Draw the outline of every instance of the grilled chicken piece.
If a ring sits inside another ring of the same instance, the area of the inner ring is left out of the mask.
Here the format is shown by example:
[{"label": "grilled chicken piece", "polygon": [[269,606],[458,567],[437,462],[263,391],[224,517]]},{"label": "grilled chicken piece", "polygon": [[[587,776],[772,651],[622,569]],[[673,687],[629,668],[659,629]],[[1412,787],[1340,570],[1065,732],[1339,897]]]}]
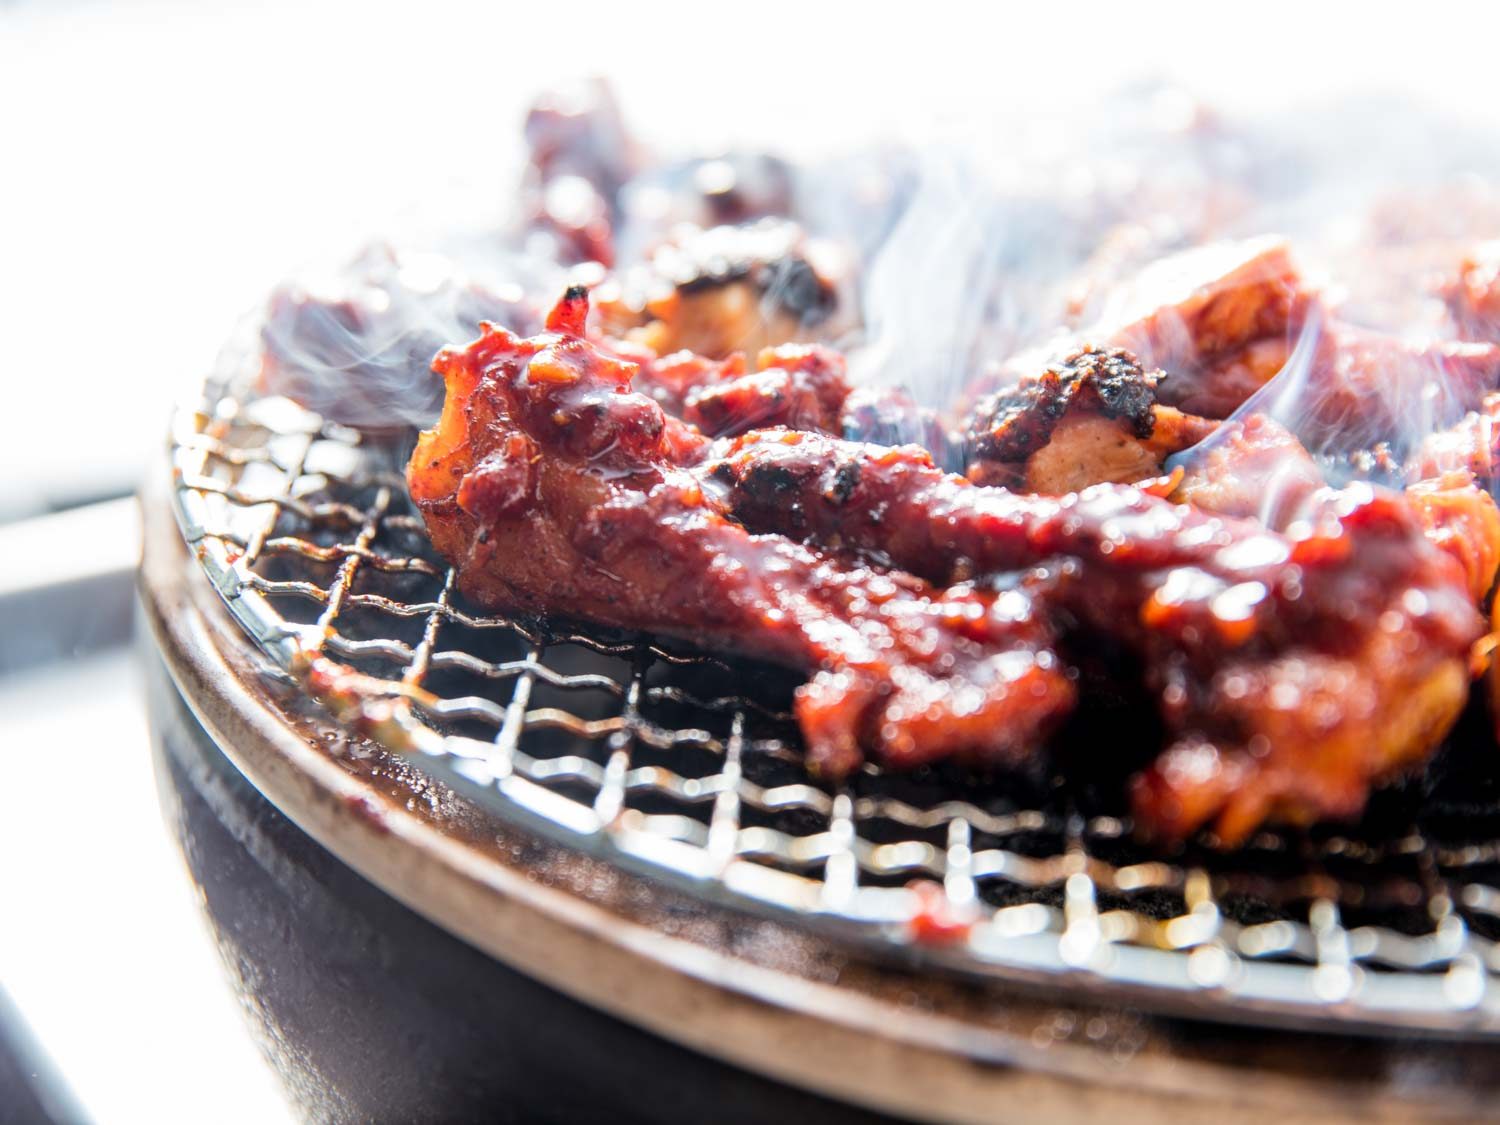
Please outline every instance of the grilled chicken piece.
[{"label": "grilled chicken piece", "polygon": [[963,584],[938,586],[837,551],[815,550],[778,535],[751,535],[719,511],[696,466],[706,439],[629,386],[637,367],[585,339],[586,291],[574,288],[550,314],[543,334],[525,339],[489,325],[471,346],[443,351],[434,364],[448,388],[442,417],[419,441],[408,470],[410,488],[437,549],[457,566],[460,591],[484,606],[560,615],[680,637],[710,648],[776,661],[811,675],[794,702],[813,770],[834,776],[846,775],[868,753],[899,769],[950,755],[973,762],[1015,761],[1033,750],[1073,703],[1075,691],[1023,584],[999,592]]},{"label": "grilled chicken piece", "polygon": [[837,432],[850,387],[842,354],[813,345],[784,345],[763,350],[757,360],[758,371],[696,386],[685,395],[681,417],[711,436],[738,435],[752,429],[776,426]]},{"label": "grilled chicken piece", "polygon": [[840,307],[838,285],[831,268],[821,265],[798,225],[783,220],[767,219],[750,225],[684,229],[654,251],[648,263],[600,286],[596,294],[603,331],[649,348],[661,355],[686,350],[720,360],[739,350],[753,355],[765,348],[803,338],[812,330],[828,331]]},{"label": "grilled chicken piece", "polygon": [[1021,491],[1058,495],[1099,483],[1133,483],[1161,474],[1165,458],[1206,438],[1218,424],[1156,403],[1161,371],[1145,371],[1131,354],[1119,349],[1083,348],[1035,376],[1023,377],[1015,386],[983,398],[969,415],[966,438],[969,459],[967,474],[975,483],[1004,486]]},{"label": "grilled chicken piece", "polygon": [[[1163,258],[1139,272],[1130,283],[1116,286],[1106,298],[1095,302],[1101,310],[1094,324],[1069,339],[1092,341],[1095,349],[1128,351],[1145,371],[1164,372],[1155,401],[1207,419],[1225,419],[1281,370],[1316,298],[1292,262],[1286,245],[1276,238],[1203,246]],[[1027,378],[1064,351],[1054,344],[1013,357],[999,369],[1012,380]]]},{"label": "grilled chicken piece", "polygon": [[639,155],[608,85],[597,79],[547,93],[530,107],[523,129],[531,153],[522,194],[526,212],[528,241],[543,258],[564,263],[597,262],[609,267],[614,261],[621,188],[639,167]]},{"label": "grilled chicken piece", "polygon": [[1500,562],[1500,515],[1493,499],[1500,462],[1500,438],[1500,394],[1491,394],[1455,425],[1432,434],[1423,441],[1404,468],[1407,490],[1428,524],[1429,536],[1458,558],[1469,574],[1471,588],[1481,600],[1491,592]]},{"label": "grilled chicken piece", "polygon": [[[1284,242],[1261,239],[1197,248],[1156,262],[1114,295],[1088,336],[1134,353],[1144,365],[1167,373],[1158,390],[1159,401],[1204,418],[1227,418],[1284,368],[1319,299],[1297,271]],[[1341,443],[1344,449],[1362,448],[1377,440],[1400,436],[1417,418],[1431,425],[1443,425],[1500,384],[1500,345],[1476,331],[1474,341],[1411,341],[1332,320],[1323,325],[1308,358],[1305,423],[1298,424],[1299,435],[1321,447]],[[1475,328],[1483,321],[1487,265],[1477,258],[1449,294],[1455,316]]]},{"label": "grilled chicken piece", "polygon": [[742,352],[719,362],[685,350],[658,358],[647,349],[603,339],[601,345],[640,366],[631,387],[652,397],[668,414],[693,424],[710,436],[729,436],[772,425],[836,432],[850,387],[842,354],[814,345],[785,344],[761,350],[755,371],[748,371]]},{"label": "grilled chicken piece", "polygon": [[429,371],[433,356],[449,339],[471,337],[485,318],[514,325],[518,331],[534,331],[541,317],[516,287],[489,287],[464,276],[453,263],[438,255],[405,253],[383,244],[369,248],[334,277],[286,284],[276,289],[269,299],[261,331],[261,389],[267,393],[284,395],[333,421],[370,430],[430,424],[442,402],[442,383]]},{"label": "grilled chicken piece", "polygon": [[1453,425],[1431,434],[1421,442],[1407,466],[1407,474],[1410,479],[1418,480],[1436,477],[1458,469],[1466,470],[1478,481],[1490,487],[1500,484],[1500,392],[1484,396],[1478,406]]},{"label": "grilled chicken piece", "polygon": [[1407,487],[1406,494],[1418,512],[1429,540],[1456,559],[1462,565],[1471,596],[1481,605],[1493,589],[1500,564],[1500,512],[1491,494],[1477,486],[1472,475],[1462,469],[1412,483]]},{"label": "grilled chicken piece", "polygon": [[[1433,433],[1423,441],[1405,468],[1409,478],[1419,482],[1408,489],[1423,506],[1434,536],[1447,535],[1444,545],[1462,561],[1469,575],[1471,587],[1482,598],[1491,594],[1490,619],[1492,636],[1500,638],[1500,596],[1494,596],[1497,544],[1500,534],[1484,500],[1494,509],[1492,495],[1500,484],[1500,393],[1487,395],[1480,405],[1452,427]],[[1500,741],[1500,662],[1492,648],[1488,654],[1487,699],[1496,736]]]},{"label": "grilled chicken piece", "polygon": [[[1214,442],[1187,465],[1170,498],[1218,514],[1258,520],[1269,529],[1283,531],[1298,523],[1315,524],[1343,502],[1344,493],[1328,487],[1321,467],[1291,432],[1265,415],[1256,415],[1224,425]],[[1500,562],[1500,511],[1488,492],[1476,486],[1474,475],[1465,467],[1442,470],[1415,458],[1405,470],[1405,492],[1429,541],[1461,564],[1474,602],[1481,603],[1492,588]],[[1399,482],[1402,471],[1386,468],[1386,475]]]},{"label": "grilled chicken piece", "polygon": [[1474,408],[1500,384],[1500,345],[1448,340],[1413,341],[1343,324],[1330,324],[1323,331],[1313,351],[1299,434],[1319,446],[1362,447],[1380,439],[1402,439],[1415,428],[1423,432],[1454,422],[1464,411]]},{"label": "grilled chicken piece", "polygon": [[959,438],[949,433],[936,411],[919,405],[905,389],[888,387],[850,387],[843,355],[816,345],[785,344],[763,350],[756,360],[757,371],[748,373],[742,352],[718,362],[685,350],[659,358],[649,351],[610,341],[610,346],[638,362],[641,369],[632,386],[654,398],[671,415],[691,422],[713,436],[736,436],[750,429],[776,426],[825,432],[850,439],[888,445],[917,444],[927,449],[940,463],[957,467],[961,459]]},{"label": "grilled chicken piece", "polygon": [[1169,376],[1161,388],[1161,400],[1188,412],[1214,418],[1224,418],[1280,369],[1289,340],[1294,339],[1315,297],[1297,269],[1284,242],[1273,238],[1199,247],[1165,258],[1146,268],[1114,297],[1089,335],[1134,353],[1145,367],[1163,369]]},{"label": "grilled chicken piece", "polygon": [[[1326,487],[1320,467],[1292,433],[1263,415],[1253,415],[1241,422],[1228,422],[1211,448],[1202,452],[1186,470],[1171,498],[1222,515],[1257,518],[1273,529],[1283,529],[1299,521],[1315,520],[1341,502],[1341,494]],[[1469,468],[1439,469],[1434,460],[1479,460],[1488,454],[1462,447],[1463,439],[1479,435],[1477,425],[1448,434],[1440,459],[1414,458],[1406,470],[1412,481],[1404,490],[1429,542],[1459,563],[1470,599],[1481,609],[1493,588],[1500,563],[1500,512],[1489,492],[1477,486]],[[1371,458],[1388,477],[1400,479],[1400,467],[1391,465],[1388,453],[1381,451]],[[1500,667],[1492,665],[1488,676],[1491,701],[1500,701]],[[1492,706],[1492,714],[1500,717],[1500,706]]]},{"label": "grilled chicken piece", "polygon": [[729,512],[749,530],[872,551],[936,583],[1038,568],[1051,579],[1035,591],[1036,604],[1126,646],[1138,656],[1174,742],[1131,786],[1139,827],[1160,838],[1179,840],[1210,821],[1225,845],[1237,844],[1266,819],[1300,823],[1357,815],[1371,786],[1426,759],[1455,720],[1467,697],[1468,649],[1482,628],[1457,562],[1428,543],[1413,507],[1396,494],[1357,485],[1320,510],[1318,520],[1286,535],[1155,498],[1131,487],[1101,485],[1060,499],[1020,495],[942,474],[919,452],[845,443],[816,434],[769,431],[737,438],[709,469]]}]

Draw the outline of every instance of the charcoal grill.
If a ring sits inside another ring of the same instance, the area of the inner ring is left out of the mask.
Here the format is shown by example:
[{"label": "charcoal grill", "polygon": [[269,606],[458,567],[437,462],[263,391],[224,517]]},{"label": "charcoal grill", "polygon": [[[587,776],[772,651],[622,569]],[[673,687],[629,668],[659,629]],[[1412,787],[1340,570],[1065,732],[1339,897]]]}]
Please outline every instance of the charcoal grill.
[{"label": "charcoal grill", "polygon": [[[1070,1005],[1064,1030],[1044,1016],[1015,1040],[1024,1056],[1081,1035],[1088,1053],[1131,1062],[1134,1082],[1168,1092],[1206,1065],[1142,1035],[1122,1044],[1104,1005],[1241,1029],[1248,1024],[1335,1035],[1347,1057],[1322,1076],[1330,1108],[1387,1081],[1393,1043],[1429,1069],[1402,1081],[1434,1111],[1478,1093],[1473,1065],[1500,1035],[1500,794],[1460,747],[1435,782],[1383,797],[1364,825],[1305,837],[1266,832],[1232,855],[1199,845],[1167,858],[1136,846],[1127,817],[1099,796],[1049,778],[983,779],[947,774],[893,777],[870,765],[844,785],[829,786],[802,771],[786,676],[652,639],[483,612],[463,601],[451,570],[429,547],[401,477],[402,438],[349,431],[280,398],[258,396],[248,367],[206,381],[201,401],[175,415],[166,497],[188,551],[192,583],[216,591],[235,644],[251,639],[268,692],[319,708],[316,751],[332,760],[377,755],[414,770],[506,830],[522,832],[691,901],[770,923],[881,973],[901,974],[912,1007],[953,1020],[924,1049],[953,1059],[994,1061],[993,1030],[970,1026],[972,999],[947,1012],[944,995],[1007,995],[1019,1013]],[[716,1042],[705,1048],[799,1082],[911,1112],[886,1075],[828,1077],[783,1056],[761,1036],[759,1053]],[[1283,1057],[1256,1096],[1283,1096],[1316,1113],[1297,1063]],[[931,1081],[920,1083],[923,1112],[973,1116],[975,1074],[949,1102]],[[834,1023],[881,1031],[869,996],[852,997]],[[1262,1050],[1239,1040],[1207,1069],[1224,1080]],[[407,903],[452,922],[452,902],[424,902],[420,884],[397,889]],[[805,1019],[816,1005],[778,982],[772,1002]],[[504,957],[471,915],[458,932]],[[687,954],[672,969],[713,978],[719,971]],[[349,798],[346,821],[359,833],[364,798]],[[671,1024],[646,1016],[647,1027],[674,1036]]]}]

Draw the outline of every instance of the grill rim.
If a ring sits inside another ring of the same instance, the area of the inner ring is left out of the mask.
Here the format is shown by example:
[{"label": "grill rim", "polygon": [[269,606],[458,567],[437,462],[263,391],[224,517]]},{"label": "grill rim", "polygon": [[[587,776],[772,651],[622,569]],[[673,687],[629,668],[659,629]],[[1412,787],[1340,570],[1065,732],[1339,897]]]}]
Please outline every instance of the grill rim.
[{"label": "grill rim", "polygon": [[[1345,947],[1351,934],[1333,913],[1326,962],[1323,935],[1307,928],[1316,949],[1314,966],[1286,965],[1231,957],[1227,964],[1240,975],[1235,989],[1193,973],[1189,955],[1179,950],[1126,945],[1095,937],[1081,956],[1068,956],[1066,943],[1075,933],[1072,908],[1076,888],[1082,917],[1098,926],[1097,885],[1086,864],[1059,881],[1066,890],[1063,928],[1000,936],[987,947],[915,946],[900,930],[900,911],[858,917],[821,897],[825,882],[745,861],[737,851],[717,872],[704,870],[702,849],[683,841],[664,840],[615,822],[602,822],[587,832],[539,809],[565,799],[539,783],[516,775],[478,781],[463,757],[451,751],[456,736],[443,736],[420,724],[402,732],[431,774],[478,802],[497,817],[634,870],[664,879],[704,900],[772,916],[860,945],[868,952],[921,961],[933,967],[974,976],[1057,987],[1085,997],[1124,1000],[1157,1009],[1234,1022],[1299,1027],[1314,1023],[1338,1030],[1500,1037],[1500,997],[1490,985],[1497,968],[1472,955],[1480,987],[1473,1003],[1381,1005],[1358,999],[1374,980],[1444,991],[1437,977],[1400,970],[1364,972]],[[214,537],[191,510],[196,481],[181,471],[182,445],[173,445],[176,487],[171,492],[172,508],[211,585],[246,632],[285,669],[296,665],[307,626],[288,631],[256,590],[245,588],[231,561],[211,550]],[[199,420],[216,416],[225,402],[241,403],[229,383],[205,383],[205,409],[183,413]],[[1319,973],[1344,972],[1331,998],[1318,993]],[[728,879],[734,864],[753,874],[756,887]],[[1466,957],[1473,942],[1466,928],[1459,933]],[[325,423],[321,432],[353,433]],[[1255,976],[1259,992],[1245,987],[1249,976]],[[498,794],[496,781],[515,792]]]}]

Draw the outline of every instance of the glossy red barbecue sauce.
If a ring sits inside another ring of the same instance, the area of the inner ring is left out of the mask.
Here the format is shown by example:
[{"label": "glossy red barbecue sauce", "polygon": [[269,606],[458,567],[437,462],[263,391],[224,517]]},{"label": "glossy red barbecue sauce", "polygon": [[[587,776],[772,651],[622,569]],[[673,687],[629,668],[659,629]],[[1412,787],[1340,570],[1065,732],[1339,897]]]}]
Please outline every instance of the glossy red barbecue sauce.
[{"label": "glossy red barbecue sauce", "polygon": [[476,600],[661,632],[808,670],[796,707],[814,769],[843,775],[868,754],[900,768],[951,756],[974,762],[1011,761],[1030,753],[1073,704],[1076,689],[1054,645],[1104,637],[1134,653],[1175,741],[1135,785],[1137,817],[1147,829],[1176,838],[1213,819],[1226,839],[1240,837],[1268,814],[1296,820],[1356,811],[1373,781],[1428,753],[1466,698],[1467,650],[1481,629],[1461,566],[1427,542],[1419,516],[1402,496],[1362,486],[1330,494],[1309,523],[1279,534],[1251,521],[1224,518],[1126,486],[1100,485],[1060,498],[1012,493],[942,473],[922,450],[847,442],[822,433],[770,428],[716,444],[631,387],[640,365],[587,336],[588,294],[572,289],[530,340],[490,326],[468,349],[443,351],[435,365],[449,385],[444,417],[413,454],[411,486],[439,549],[458,564],[460,588]]}]

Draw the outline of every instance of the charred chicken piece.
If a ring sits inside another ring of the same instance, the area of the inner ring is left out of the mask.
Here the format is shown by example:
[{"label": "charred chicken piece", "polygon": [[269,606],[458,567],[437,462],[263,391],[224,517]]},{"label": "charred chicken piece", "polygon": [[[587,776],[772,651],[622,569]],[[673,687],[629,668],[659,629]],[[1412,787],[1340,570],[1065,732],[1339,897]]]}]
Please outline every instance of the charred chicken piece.
[{"label": "charred chicken piece", "polygon": [[662,355],[685,350],[721,360],[737,350],[754,354],[768,347],[806,337],[813,330],[828,330],[840,308],[837,282],[831,269],[817,264],[817,253],[794,223],[770,219],[745,226],[722,226],[704,230],[685,228],[655,251],[646,266],[630,270],[599,288],[597,296],[603,331],[645,346]]},{"label": "charred chicken piece", "polygon": [[405,253],[383,244],[371,247],[333,278],[282,285],[269,298],[261,331],[261,387],[266,393],[283,395],[336,422],[370,430],[429,424],[442,403],[442,383],[429,371],[433,356],[449,340],[473,335],[482,320],[503,321],[521,331],[535,330],[541,317],[516,287],[488,287],[464,276],[452,262],[438,255]]},{"label": "charred chicken piece", "polygon": [[981,400],[970,414],[967,429],[968,475],[975,483],[1004,486],[1020,491],[1058,495],[1098,483],[1131,483],[1161,474],[1165,458],[1206,438],[1218,424],[1156,403],[1161,371],[1145,371],[1129,351],[1086,347],[1069,355],[1065,360]]},{"label": "charred chicken piece", "polygon": [[1158,499],[1133,488],[1103,485],[1058,499],[1020,495],[942,474],[919,452],[845,443],[819,435],[771,431],[748,435],[731,444],[710,470],[730,513],[748,529],[871,551],[936,583],[1040,567],[1054,577],[1045,602],[1136,653],[1174,742],[1131,786],[1139,827],[1160,838],[1179,840],[1210,821],[1224,844],[1236,844],[1266,819],[1298,823],[1357,815],[1371,786],[1425,760],[1452,724],[1467,698],[1468,650],[1482,628],[1458,564],[1428,543],[1411,504],[1394,494],[1356,485],[1295,534],[1281,534]]},{"label": "charred chicken piece", "polygon": [[629,386],[636,367],[585,339],[586,292],[576,288],[552,311],[543,334],[525,339],[489,325],[471,346],[443,351],[434,364],[448,387],[442,417],[419,441],[408,468],[411,491],[438,550],[458,567],[459,589],[483,606],[562,615],[684,638],[702,646],[775,661],[810,673],[794,702],[813,770],[837,777],[847,773],[868,753],[899,769],[950,755],[976,762],[1015,761],[1031,751],[1072,705],[1075,691],[1023,584],[999,592],[961,584],[941,587],[837,551],[818,551],[777,535],[752,535],[721,514],[694,468],[705,439]]},{"label": "charred chicken piece", "polygon": [[[1160,259],[1098,301],[1099,318],[1080,335],[1106,349],[1122,349],[1132,354],[1144,369],[1166,373],[1156,394],[1160,403],[1206,419],[1225,419],[1282,369],[1316,297],[1295,266],[1285,243],[1276,238],[1201,246]],[[1053,348],[1015,356],[1002,367],[1013,378],[1030,376],[1060,352]]]}]

